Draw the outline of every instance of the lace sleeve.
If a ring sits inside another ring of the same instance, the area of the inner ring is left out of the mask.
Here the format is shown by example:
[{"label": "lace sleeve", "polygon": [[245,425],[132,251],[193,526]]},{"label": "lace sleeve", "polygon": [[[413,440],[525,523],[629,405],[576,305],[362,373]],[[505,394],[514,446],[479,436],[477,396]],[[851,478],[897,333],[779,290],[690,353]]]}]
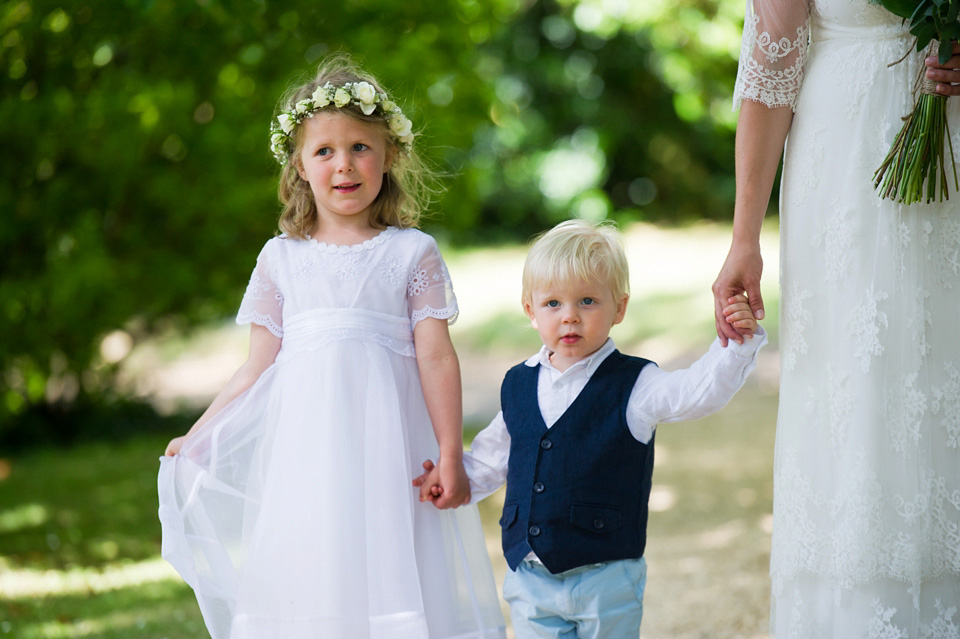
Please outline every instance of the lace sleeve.
[{"label": "lace sleeve", "polygon": [[414,327],[419,321],[429,317],[448,320],[449,324],[453,324],[458,314],[458,307],[447,268],[435,242],[430,238],[429,244],[409,274],[407,286],[411,323]]},{"label": "lace sleeve", "polygon": [[807,0],[747,0],[739,65],[733,100],[733,108],[738,109],[744,99],[756,101],[770,107],[788,106],[794,109],[803,77],[803,70],[809,38],[809,13]]},{"label": "lace sleeve", "polygon": [[275,267],[269,256],[268,245],[261,251],[240,306],[236,320],[237,324],[246,324],[253,323],[264,326],[274,335],[282,338],[283,334],[282,310],[284,298],[276,283],[277,278]]}]

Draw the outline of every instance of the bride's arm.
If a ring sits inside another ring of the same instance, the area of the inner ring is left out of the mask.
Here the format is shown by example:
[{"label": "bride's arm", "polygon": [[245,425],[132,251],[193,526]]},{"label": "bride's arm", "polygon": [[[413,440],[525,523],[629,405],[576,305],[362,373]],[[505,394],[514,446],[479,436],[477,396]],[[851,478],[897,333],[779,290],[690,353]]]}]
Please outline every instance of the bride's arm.
[{"label": "bride's arm", "polygon": [[744,292],[757,319],[764,319],[764,308],[760,290],[762,263],[759,240],[761,227],[767,208],[780,158],[793,115],[791,107],[770,108],[753,100],[746,100],[742,104],[738,120],[735,157],[736,191],[732,240],[728,255],[713,286],[717,335],[725,347],[729,338],[742,344],[743,338],[737,330],[726,321],[723,311],[730,298]]},{"label": "bride's arm", "polygon": [[745,292],[757,320],[764,318],[764,308],[760,290],[762,263],[759,242],[760,229],[769,201],[776,172],[802,82],[809,32],[809,8],[807,0],[746,0],[743,37],[733,107],[740,107],[736,141],[736,192],[733,234],[730,250],[714,286],[716,333],[725,347],[730,338],[741,343],[743,338],[725,319],[722,311],[731,297]]},{"label": "bride's arm", "polygon": [[282,338],[276,336],[263,326],[251,323],[250,346],[247,359],[238,369],[206,410],[185,435],[177,437],[170,441],[165,451],[165,455],[170,456],[177,454],[185,442],[224,407],[254,384],[263,372],[273,364],[280,349]]}]

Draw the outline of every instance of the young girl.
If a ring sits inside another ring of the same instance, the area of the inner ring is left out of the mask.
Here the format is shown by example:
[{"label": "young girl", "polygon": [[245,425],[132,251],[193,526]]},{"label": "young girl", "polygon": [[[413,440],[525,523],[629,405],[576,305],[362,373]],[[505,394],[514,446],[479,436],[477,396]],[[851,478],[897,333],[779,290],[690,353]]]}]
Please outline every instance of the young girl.
[{"label": "young girl", "polygon": [[426,174],[416,159],[410,122],[371,77],[340,55],[322,64],[316,77],[284,98],[271,137],[271,149],[283,167],[279,190],[284,209],[279,223],[283,234],[268,241],[259,256],[236,321],[251,324],[250,356],[188,433],[171,441],[161,462],[159,486],[164,555],[194,590],[213,639],[416,638],[502,638],[503,623],[478,515],[470,508],[438,511],[420,504],[410,485],[422,459],[439,455],[446,508],[469,501],[469,489],[463,469],[459,365],[447,331],[458,311],[447,270],[433,239],[414,228],[424,201]]}]

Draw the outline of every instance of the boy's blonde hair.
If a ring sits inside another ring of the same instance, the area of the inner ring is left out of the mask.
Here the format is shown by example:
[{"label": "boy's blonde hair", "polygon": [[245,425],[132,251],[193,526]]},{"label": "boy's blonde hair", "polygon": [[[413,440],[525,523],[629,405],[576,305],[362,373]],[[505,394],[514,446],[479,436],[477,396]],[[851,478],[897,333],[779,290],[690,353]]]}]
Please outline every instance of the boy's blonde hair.
[{"label": "boy's blonde hair", "polygon": [[[440,191],[435,174],[419,157],[413,145],[400,145],[392,134],[383,110],[378,109],[369,115],[364,114],[359,105],[352,102],[339,108],[331,103],[321,111],[334,111],[381,129],[389,150],[393,155],[392,167],[385,173],[381,189],[371,206],[370,224],[375,228],[394,226],[401,228],[416,227],[433,197]],[[279,221],[280,230],[289,236],[306,239],[314,232],[318,217],[314,196],[308,182],[301,178],[298,171],[304,140],[303,127],[299,126],[292,132],[293,148],[288,161],[284,164],[279,180],[278,195],[283,207]],[[380,93],[386,93],[373,76],[363,70],[345,53],[335,53],[325,58],[312,78],[288,90],[278,102],[275,115],[288,111],[298,102],[311,96],[317,88],[329,83],[337,87],[349,83],[368,82]]]},{"label": "boy's blonde hair", "polygon": [[615,300],[618,301],[629,294],[629,269],[620,234],[613,222],[594,224],[584,220],[576,219],[563,222],[537,237],[531,247],[525,262],[522,278],[522,304],[531,304],[534,289],[568,284],[574,281],[600,281],[608,284]]}]

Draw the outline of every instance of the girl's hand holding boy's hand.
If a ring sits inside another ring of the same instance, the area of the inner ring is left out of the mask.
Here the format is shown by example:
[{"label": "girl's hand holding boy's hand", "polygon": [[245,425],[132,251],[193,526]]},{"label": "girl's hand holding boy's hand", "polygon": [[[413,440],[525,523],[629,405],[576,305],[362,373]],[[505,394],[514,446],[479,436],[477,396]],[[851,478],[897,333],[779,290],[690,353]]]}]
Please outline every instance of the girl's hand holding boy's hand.
[{"label": "girl's hand holding boy's hand", "polygon": [[728,298],[728,304],[722,311],[727,323],[734,327],[741,337],[740,344],[743,337],[752,338],[758,327],[757,321],[745,295],[740,294],[735,296]]},{"label": "girl's hand holding boy's hand", "polygon": [[458,507],[469,502],[470,498],[469,482],[462,462],[458,463],[450,462],[446,464],[442,458],[437,466],[430,460],[423,462],[424,473],[413,480],[412,484],[420,489],[419,497],[421,502],[430,501],[438,508],[442,509]]},{"label": "girl's hand holding boy's hand", "polygon": [[470,499],[470,490],[468,478],[461,458],[452,459],[441,456],[438,462],[440,486],[442,493],[434,502],[435,506],[440,509],[455,508],[468,503]]},{"label": "girl's hand holding boy's hand", "polygon": [[422,465],[426,472],[413,479],[413,486],[419,488],[419,498],[421,502],[429,501],[434,502],[442,493],[442,489],[440,485],[440,475],[439,468],[435,466],[431,460],[425,460]]}]

